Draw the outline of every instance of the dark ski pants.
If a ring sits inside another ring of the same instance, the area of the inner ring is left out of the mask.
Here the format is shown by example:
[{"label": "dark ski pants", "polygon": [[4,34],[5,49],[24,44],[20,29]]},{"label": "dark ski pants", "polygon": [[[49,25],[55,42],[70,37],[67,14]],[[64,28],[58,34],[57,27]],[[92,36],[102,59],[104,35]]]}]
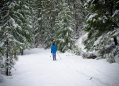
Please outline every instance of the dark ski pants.
[{"label": "dark ski pants", "polygon": [[56,60],[56,53],[52,53],[53,55],[53,60]]}]

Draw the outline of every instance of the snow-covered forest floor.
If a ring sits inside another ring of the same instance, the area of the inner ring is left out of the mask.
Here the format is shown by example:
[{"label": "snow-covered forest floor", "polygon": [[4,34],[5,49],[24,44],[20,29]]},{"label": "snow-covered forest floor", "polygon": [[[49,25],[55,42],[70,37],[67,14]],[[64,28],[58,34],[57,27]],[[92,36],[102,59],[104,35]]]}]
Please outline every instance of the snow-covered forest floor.
[{"label": "snow-covered forest floor", "polygon": [[[12,69],[12,76],[6,76],[2,75],[3,81],[4,82],[0,83],[0,86],[119,86],[119,64],[117,63],[113,63],[111,64],[104,59],[99,60],[93,59],[84,59],[80,56],[77,56],[73,54],[67,52],[63,54],[58,52],[57,56],[57,61],[53,61],[51,56],[51,52],[49,48],[48,50],[41,49],[35,48],[37,49],[27,50],[26,49],[25,54],[24,56],[20,56],[18,57],[19,59],[15,65],[16,70],[14,69]],[[58,55],[59,54],[59,57]]]}]

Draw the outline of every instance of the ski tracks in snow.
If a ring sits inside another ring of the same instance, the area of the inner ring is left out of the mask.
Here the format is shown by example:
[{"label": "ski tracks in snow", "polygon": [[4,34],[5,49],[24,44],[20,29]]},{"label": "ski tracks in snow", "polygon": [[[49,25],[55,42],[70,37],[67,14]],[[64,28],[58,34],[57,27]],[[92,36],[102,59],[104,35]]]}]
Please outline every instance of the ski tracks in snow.
[{"label": "ski tracks in snow", "polygon": [[[39,49],[39,52],[40,53],[30,54],[30,52],[27,52],[28,54],[29,55],[19,56],[19,60],[16,64],[15,67],[17,70],[15,71],[14,69],[12,70],[13,74],[14,75],[10,77],[6,79],[5,83],[3,85],[1,84],[0,86],[34,86],[32,85],[37,86],[119,86],[119,82],[118,84],[119,78],[119,72],[118,74],[119,69],[119,65],[115,64],[110,64],[104,60],[103,60],[83,59],[82,57],[78,56],[68,53],[63,53],[65,54],[59,53],[60,57],[58,55],[56,56],[57,60],[58,61],[53,61],[53,58],[52,60],[51,55],[50,50],[47,50]],[[38,50],[36,50],[37,51],[38,53]],[[61,60],[60,58],[61,56]],[[12,77],[12,79],[10,78]]]}]

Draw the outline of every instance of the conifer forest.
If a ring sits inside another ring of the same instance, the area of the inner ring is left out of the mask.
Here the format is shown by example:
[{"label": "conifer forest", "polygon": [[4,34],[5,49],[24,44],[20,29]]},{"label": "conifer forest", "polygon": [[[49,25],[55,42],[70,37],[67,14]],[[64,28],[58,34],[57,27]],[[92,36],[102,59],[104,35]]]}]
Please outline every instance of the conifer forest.
[{"label": "conifer forest", "polygon": [[[79,48],[78,50],[76,45],[75,47],[75,41],[79,39],[84,34],[88,33],[88,35],[87,39],[83,42],[87,51],[95,51],[99,53],[100,53],[101,58],[108,58],[107,60],[111,63],[115,62],[114,58],[119,56],[119,5],[119,1],[117,0],[0,0],[0,68],[5,70],[5,75],[9,76],[10,74],[10,70],[15,67],[14,66],[15,62],[18,60],[17,56],[19,55],[23,55],[25,49],[28,49],[41,47],[45,49],[49,49],[53,43],[55,43],[59,51],[64,53],[68,50],[76,51],[75,54],[80,55],[81,51]],[[86,53],[84,53],[84,58],[86,55]]]}]

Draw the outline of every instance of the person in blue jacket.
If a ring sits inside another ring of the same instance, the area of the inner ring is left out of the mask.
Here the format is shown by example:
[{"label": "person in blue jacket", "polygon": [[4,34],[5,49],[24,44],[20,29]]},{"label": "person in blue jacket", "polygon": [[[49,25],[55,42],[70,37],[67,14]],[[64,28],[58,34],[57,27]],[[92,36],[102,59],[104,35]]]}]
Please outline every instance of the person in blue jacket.
[{"label": "person in blue jacket", "polygon": [[51,52],[53,56],[53,61],[56,60],[56,54],[57,48],[53,42],[53,44],[51,48]]}]

